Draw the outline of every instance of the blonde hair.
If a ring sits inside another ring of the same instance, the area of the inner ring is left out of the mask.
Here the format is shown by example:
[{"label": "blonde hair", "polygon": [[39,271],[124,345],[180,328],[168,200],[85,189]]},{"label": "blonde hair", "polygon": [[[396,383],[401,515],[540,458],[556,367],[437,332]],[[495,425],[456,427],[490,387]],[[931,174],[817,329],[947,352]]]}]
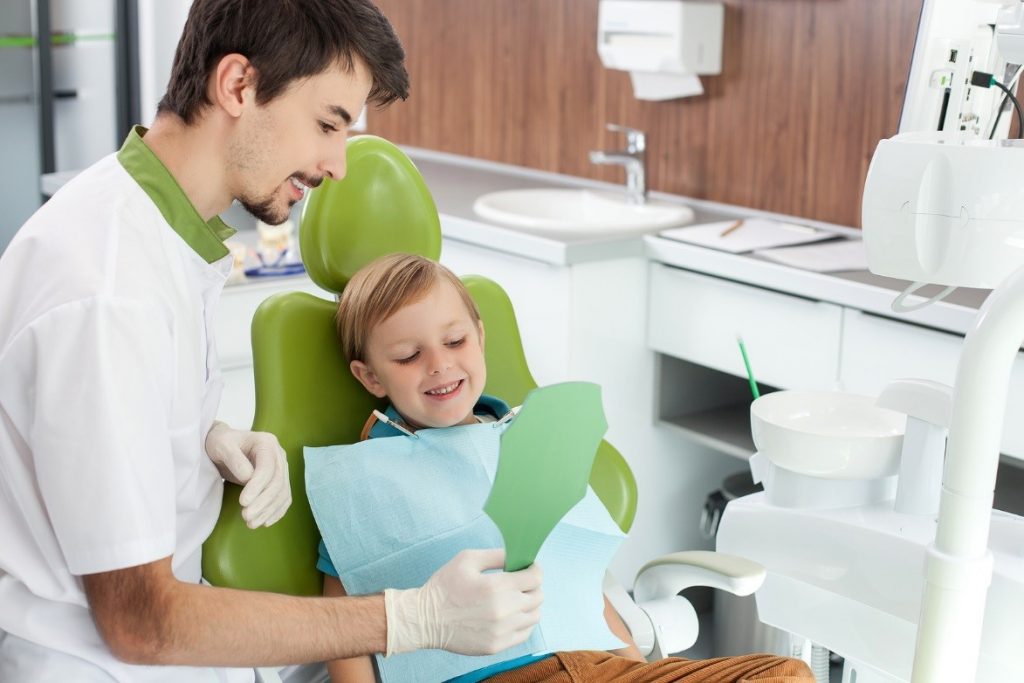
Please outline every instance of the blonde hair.
[{"label": "blonde hair", "polygon": [[378,258],[359,270],[344,288],[336,314],[337,332],[344,353],[348,361],[365,361],[366,347],[370,334],[375,327],[405,306],[421,299],[439,282],[448,282],[455,288],[475,323],[481,320],[479,310],[462,281],[450,270],[435,261],[413,254],[395,253]]}]

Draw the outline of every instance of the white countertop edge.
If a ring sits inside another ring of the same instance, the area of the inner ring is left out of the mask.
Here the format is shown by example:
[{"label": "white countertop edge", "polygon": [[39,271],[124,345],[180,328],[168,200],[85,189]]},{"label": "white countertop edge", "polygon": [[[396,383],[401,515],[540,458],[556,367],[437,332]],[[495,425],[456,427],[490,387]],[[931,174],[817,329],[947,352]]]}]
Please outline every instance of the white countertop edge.
[{"label": "white countertop edge", "polygon": [[[560,184],[569,187],[578,187],[599,190],[626,192],[623,183],[612,183],[493,161],[462,156],[450,153],[403,145],[401,149],[409,155],[412,160],[423,159],[454,166],[514,176],[544,183]],[[685,205],[711,212],[746,218],[763,218],[796,223],[826,230],[852,237],[858,237],[863,233],[857,228],[778,213],[658,191],[649,191],[648,198]]]},{"label": "white countertop edge", "polygon": [[974,326],[978,311],[972,308],[940,301],[914,313],[895,314],[890,307],[896,293],[891,289],[843,279],[827,273],[817,273],[744,256],[686,244],[655,236],[649,236],[644,239],[647,257],[657,262],[811,299],[838,304],[902,322],[915,324],[963,335]]},{"label": "white countertop edge", "polygon": [[443,237],[527,258],[559,265],[566,264],[566,243],[548,239],[538,236],[446,214],[440,214]]}]

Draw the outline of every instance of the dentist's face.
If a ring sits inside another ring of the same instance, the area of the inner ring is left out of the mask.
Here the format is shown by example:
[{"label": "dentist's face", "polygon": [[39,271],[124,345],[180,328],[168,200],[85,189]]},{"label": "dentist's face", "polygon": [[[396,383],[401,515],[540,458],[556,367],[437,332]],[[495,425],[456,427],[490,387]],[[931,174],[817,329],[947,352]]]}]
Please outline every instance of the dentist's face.
[{"label": "dentist's face", "polygon": [[341,179],[346,173],[345,147],[348,129],[361,112],[372,84],[368,69],[358,58],[354,58],[353,70],[347,72],[339,64],[319,74],[293,82],[283,94],[262,105],[255,102],[255,87],[246,91],[246,105],[229,148],[229,168],[233,181],[233,196],[253,215],[268,224],[279,224],[288,218],[291,207],[302,199],[308,188],[318,186],[325,177]]},{"label": "dentist's face", "polygon": [[473,411],[486,382],[482,326],[472,317],[452,283],[439,280],[423,298],[404,307],[376,326],[369,335],[365,362],[352,361],[351,370],[370,392],[379,397],[387,396],[405,421],[413,427],[443,427],[476,422]]}]

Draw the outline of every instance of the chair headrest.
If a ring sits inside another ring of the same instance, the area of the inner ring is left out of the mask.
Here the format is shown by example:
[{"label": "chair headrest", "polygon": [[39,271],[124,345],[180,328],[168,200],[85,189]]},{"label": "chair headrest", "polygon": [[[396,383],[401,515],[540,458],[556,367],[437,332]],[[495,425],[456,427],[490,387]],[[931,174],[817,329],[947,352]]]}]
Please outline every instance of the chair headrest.
[{"label": "chair headrest", "polygon": [[356,271],[379,256],[395,252],[413,253],[437,260],[441,249],[440,223],[436,207],[422,177],[410,159],[394,144],[379,137],[366,135],[350,138],[347,143],[347,175],[341,180],[325,179],[321,186],[309,192],[301,218],[299,236],[301,255],[310,278],[319,286],[338,295]]}]

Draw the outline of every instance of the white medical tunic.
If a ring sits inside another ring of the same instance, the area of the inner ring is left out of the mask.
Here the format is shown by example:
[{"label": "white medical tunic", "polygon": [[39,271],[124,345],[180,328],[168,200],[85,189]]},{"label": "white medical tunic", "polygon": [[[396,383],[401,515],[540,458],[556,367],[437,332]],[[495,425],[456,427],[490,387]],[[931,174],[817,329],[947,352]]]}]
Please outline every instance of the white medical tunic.
[{"label": "white medical tunic", "polygon": [[141,140],[146,129],[136,128],[118,153],[105,158],[69,182],[24,225],[0,259],[0,630],[9,636],[0,642],[0,679],[12,672],[57,671],[52,680],[183,681],[252,681],[252,670],[132,666],[116,660],[101,639],[91,619],[80,576],[142,564],[170,556],[178,580],[200,581],[201,549],[219,514],[223,483],[203,444],[217,407],[221,386],[212,326],[215,307],[231,264],[222,240],[234,232],[219,220],[203,221],[168,171]]}]

